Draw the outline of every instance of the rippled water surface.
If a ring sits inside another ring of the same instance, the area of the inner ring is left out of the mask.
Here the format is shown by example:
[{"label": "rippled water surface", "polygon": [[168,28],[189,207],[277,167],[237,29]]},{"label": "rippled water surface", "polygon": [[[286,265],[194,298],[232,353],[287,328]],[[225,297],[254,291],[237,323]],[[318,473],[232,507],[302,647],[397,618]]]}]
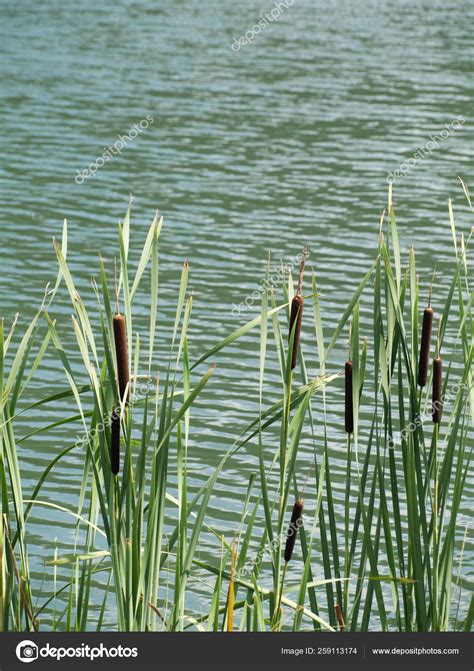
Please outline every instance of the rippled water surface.
[{"label": "rippled water surface", "polygon": [[[181,264],[189,258],[194,299],[191,353],[193,359],[258,311],[256,303],[238,317],[231,310],[258,288],[268,250],[277,269],[281,257],[290,262],[308,241],[311,266],[317,270],[328,334],[374,256],[381,210],[386,204],[386,177],[431,141],[437,143],[395,186],[394,197],[404,252],[414,243],[424,292],[436,262],[440,296],[444,294],[453,254],[446,201],[453,197],[459,229],[468,231],[471,224],[457,177],[470,178],[473,139],[472,104],[474,90],[472,32],[474,5],[470,2],[296,1],[257,34],[253,27],[274,5],[270,2],[129,1],[64,3],[2,0],[0,33],[2,126],[0,236],[2,274],[0,308],[7,322],[20,310],[23,326],[40,305],[45,284],[55,276],[55,260],[50,238],[60,235],[63,217],[69,220],[70,261],[84,295],[90,294],[90,270],[96,268],[98,249],[112,257],[117,225],[125,210],[130,191],[135,198],[132,220],[134,259],[157,206],[166,218],[161,240],[160,323],[163,335],[173,317]],[[217,355],[218,373],[195,411],[189,469],[200,483],[257,410],[258,335]],[[220,479],[208,521],[220,529],[235,529],[249,477],[256,467],[254,447],[236,456]],[[54,536],[63,549],[74,540],[68,517],[56,511],[35,509],[30,539],[41,579],[42,559],[51,557]],[[58,427],[45,438],[29,439],[20,446],[26,493],[55,452],[72,441],[71,429]],[[81,459],[72,457],[54,470],[43,489],[43,500],[75,505]],[[91,177],[83,180],[77,176],[148,114],[154,121]],[[331,428],[335,467],[343,462],[344,439],[340,425],[340,384],[332,395]],[[53,309],[68,341],[70,306],[65,292],[60,293]],[[311,372],[318,369],[313,331],[303,333]],[[463,571],[466,581],[473,580],[473,540],[468,535]],[[40,377],[51,389],[58,383],[58,364],[53,359]],[[463,506],[462,524],[469,522],[473,491],[470,484]],[[268,399],[276,385],[276,364],[272,359],[267,382]],[[26,434],[46,419],[38,414],[22,421]],[[344,356],[342,348],[336,351],[330,367],[338,371]],[[251,40],[237,48],[235,40],[249,32]],[[370,329],[370,303],[361,307]],[[335,489],[342,494],[344,484],[336,478]],[[310,460],[311,443],[301,453]],[[147,297],[142,297],[142,314],[146,315]]]}]

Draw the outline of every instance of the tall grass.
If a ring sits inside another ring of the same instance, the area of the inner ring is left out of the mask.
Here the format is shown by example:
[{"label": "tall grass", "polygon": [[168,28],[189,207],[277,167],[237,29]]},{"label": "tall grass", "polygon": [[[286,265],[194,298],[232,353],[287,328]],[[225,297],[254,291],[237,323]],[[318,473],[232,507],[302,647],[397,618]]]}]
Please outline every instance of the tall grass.
[{"label": "tall grass", "polygon": [[[296,630],[443,630],[472,628],[474,603],[464,608],[456,556],[460,511],[470,465],[474,411],[472,376],[474,333],[468,252],[471,238],[458,237],[451,204],[449,208],[454,250],[448,297],[441,303],[434,283],[429,309],[440,324],[436,352],[430,346],[430,335],[419,333],[419,277],[413,248],[404,262],[390,191],[387,216],[383,215],[373,264],[361,280],[329,339],[325,336],[324,298],[319,295],[315,276],[303,286],[301,269],[296,292],[291,275],[283,275],[282,287],[263,292],[260,314],[191,362],[188,336],[193,300],[188,290],[189,266],[184,263],[177,292],[175,318],[167,334],[157,331],[158,253],[162,219],[154,217],[135,269],[129,259],[131,207],[119,228],[118,275],[115,279],[111,259],[100,259],[97,279],[92,282],[97,307],[93,311],[79,295],[68,261],[67,225],[61,243],[54,243],[59,269],[54,287],[13,352],[14,332],[0,334],[1,433],[0,626],[2,630],[33,630],[42,626],[75,631],[104,628],[107,613],[114,612],[119,630],[140,631],[202,629],[231,631]],[[199,490],[191,494],[187,452],[192,440],[192,408],[211,379],[220,351],[254,329],[259,335],[258,416],[243,429]],[[75,402],[75,414],[34,430],[45,434],[59,422],[72,430],[80,424],[84,436],[53,457],[27,499],[24,495],[18,456],[17,415],[38,408],[52,408],[63,398]],[[49,564],[55,577],[53,595],[36,594],[28,557],[28,517],[33,506],[49,505],[69,514],[76,538],[74,552],[63,556],[52,547]],[[249,482],[238,527],[223,534],[206,522],[216,481],[236,452],[256,446],[259,474]],[[332,361],[350,331],[350,353],[345,369],[345,406],[340,413],[340,430],[346,441],[343,500],[334,488],[337,470],[328,418],[333,389],[339,389],[344,373]],[[72,454],[80,456],[83,465],[76,510],[40,499],[41,488],[55,466]],[[47,353],[61,361],[67,387],[32,404],[22,403],[22,397]],[[72,303],[76,353],[64,346],[54,315],[56,295],[65,287]],[[205,574],[208,587],[208,612],[197,615],[188,603],[194,580]],[[270,353],[276,357],[281,387],[281,399],[268,406],[265,391]],[[136,330],[138,301],[149,286],[149,325],[146,335]],[[425,421],[433,394],[444,401],[443,411]],[[216,546],[210,557],[199,551],[204,530]],[[431,355],[447,354],[442,379],[440,363],[429,364]],[[69,578],[58,584],[57,567],[70,568]],[[361,321],[361,312],[371,305],[372,325]],[[100,591],[101,607],[91,609],[91,596]],[[314,444],[310,461],[305,443],[309,436]],[[124,307],[119,329],[115,302]],[[82,363],[82,377],[75,364],[77,353]]]}]

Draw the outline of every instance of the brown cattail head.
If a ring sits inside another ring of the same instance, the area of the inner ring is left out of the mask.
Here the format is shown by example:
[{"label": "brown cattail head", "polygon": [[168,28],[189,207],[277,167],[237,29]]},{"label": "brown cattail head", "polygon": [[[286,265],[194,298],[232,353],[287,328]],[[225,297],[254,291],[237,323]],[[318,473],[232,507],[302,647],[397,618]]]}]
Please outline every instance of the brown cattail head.
[{"label": "brown cattail head", "polygon": [[293,509],[290,524],[287,533],[287,537],[284,554],[284,558],[285,562],[289,562],[291,559],[296,539],[298,529],[301,523],[301,519],[304,505],[302,500],[298,499],[295,503]]},{"label": "brown cattail head", "polygon": [[289,333],[289,339],[291,339],[291,335],[294,329],[293,345],[291,366],[292,370],[296,367],[298,360],[300,335],[304,300],[301,295],[297,295],[292,299],[291,307]]},{"label": "brown cattail head", "polygon": [[290,314],[289,337],[289,341],[294,328],[293,348],[292,353],[291,366],[292,370],[296,367],[298,359],[299,347],[301,328],[303,308],[304,301],[302,295],[302,289],[304,270],[307,256],[308,256],[307,246],[305,245],[303,250],[298,278],[297,290],[296,294],[292,300]]},{"label": "brown cattail head", "polygon": [[426,385],[430,359],[430,349],[433,319],[434,313],[430,305],[424,310],[419,360],[418,373],[418,386],[423,387]]},{"label": "brown cattail head", "polygon": [[438,355],[433,362],[433,377],[432,400],[432,419],[434,424],[439,424],[441,420],[442,408],[442,360],[438,353]]},{"label": "brown cattail head", "polygon": [[345,629],[345,623],[344,618],[341,607],[337,602],[334,607],[335,609],[335,614],[339,625],[340,631],[344,631]]},{"label": "brown cattail head", "polygon": [[[118,382],[119,386],[120,400],[127,402],[129,399],[129,389],[127,392],[127,384],[128,386],[130,379],[127,342],[125,318],[122,315],[118,314],[113,317],[113,325],[115,346],[117,365]],[[125,398],[126,390],[127,393]]]},{"label": "brown cattail head", "polygon": [[120,465],[120,411],[114,410],[111,416],[111,448],[110,457],[112,474],[117,475],[118,474]]},{"label": "brown cattail head", "polygon": [[353,370],[353,365],[351,359],[345,362],[345,431],[349,434],[353,433],[354,427],[353,404],[353,388],[352,384]]}]

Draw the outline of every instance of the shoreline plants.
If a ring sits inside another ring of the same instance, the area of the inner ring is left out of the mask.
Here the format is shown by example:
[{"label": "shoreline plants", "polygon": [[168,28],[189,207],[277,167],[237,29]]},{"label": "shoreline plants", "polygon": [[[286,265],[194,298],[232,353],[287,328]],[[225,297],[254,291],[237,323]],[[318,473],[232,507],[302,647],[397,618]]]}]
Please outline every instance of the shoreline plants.
[{"label": "shoreline plants", "polygon": [[[474,395],[472,373],[474,345],[473,298],[468,254],[472,237],[457,234],[451,202],[449,208],[454,251],[447,295],[440,301],[435,281],[419,329],[419,280],[414,248],[403,259],[390,188],[387,213],[383,215],[374,259],[328,339],[315,273],[303,284],[306,247],[295,291],[292,274],[282,273],[282,286],[271,289],[266,281],[259,314],[195,359],[188,334],[194,300],[188,289],[189,265],[183,265],[166,355],[157,356],[158,249],[163,220],[155,215],[135,268],[129,261],[131,203],[120,227],[116,266],[101,257],[91,286],[96,308],[86,307],[70,271],[66,223],[61,242],[53,241],[59,268],[56,282],[21,338],[15,324],[8,333],[0,323],[0,631],[103,630],[111,612],[117,629],[130,631],[185,630],[219,631],[344,630],[422,631],[471,630],[474,616],[473,590],[460,581],[465,546],[459,546],[460,512],[471,466]],[[249,426],[243,426],[203,485],[192,487],[187,455],[194,445],[192,416],[195,403],[208,387],[218,394],[218,381],[212,379],[220,351],[252,332],[259,355],[257,395],[259,412]],[[64,556],[52,547],[46,568],[54,584],[46,594],[31,576],[28,525],[31,510],[47,505],[67,513],[74,536],[74,551]],[[207,523],[215,484],[238,451],[254,455],[257,473],[249,480],[238,528],[222,532]],[[54,453],[32,491],[24,492],[20,446],[40,433],[44,435],[60,423],[74,434],[80,429],[84,437]],[[82,472],[74,511],[42,498],[42,486],[56,466],[73,455],[81,458]],[[332,395],[342,385],[346,399],[340,414],[341,435],[346,435],[347,447],[342,470],[343,494],[335,486],[335,463],[327,417]],[[57,357],[65,376],[62,391],[25,402],[25,390],[41,377],[41,365],[47,356]],[[34,409],[52,410],[61,399],[75,404],[74,414],[56,417],[26,436],[17,427],[17,417]],[[75,352],[65,345],[55,314],[55,303],[65,286],[71,302]],[[282,394],[277,402],[267,403],[265,384],[270,353],[276,357]],[[150,286],[147,333],[137,330],[137,297]],[[193,612],[192,593],[196,579],[205,585],[208,606],[204,613]],[[343,370],[331,358],[348,336],[350,352]],[[200,551],[203,534],[212,541],[213,552]],[[361,306],[370,306],[371,324],[361,321]],[[311,440],[312,450],[301,450],[304,439]],[[433,324],[437,327],[436,343],[432,342]]]}]

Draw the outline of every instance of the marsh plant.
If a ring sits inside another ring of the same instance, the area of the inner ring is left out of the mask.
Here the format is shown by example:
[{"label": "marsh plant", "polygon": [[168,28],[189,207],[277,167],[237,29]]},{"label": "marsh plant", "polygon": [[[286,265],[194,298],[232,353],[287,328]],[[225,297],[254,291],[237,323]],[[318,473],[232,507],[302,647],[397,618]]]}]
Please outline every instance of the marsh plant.
[{"label": "marsh plant", "polygon": [[[56,282],[22,337],[17,338],[17,326],[0,334],[1,435],[0,622],[1,630],[103,630],[106,613],[112,612],[118,629],[140,631],[200,629],[231,631],[330,630],[471,630],[474,614],[474,601],[461,577],[464,547],[459,547],[460,513],[470,466],[474,404],[472,373],[474,334],[469,258],[471,237],[457,234],[451,203],[449,209],[454,248],[448,292],[441,302],[435,282],[420,326],[419,272],[413,247],[403,258],[390,190],[388,208],[382,219],[373,261],[329,337],[324,318],[324,300],[308,267],[304,278],[305,250],[296,287],[290,273],[283,273],[280,298],[266,281],[258,314],[194,360],[190,357],[189,332],[193,299],[188,289],[189,265],[184,263],[177,292],[175,317],[163,338],[163,324],[157,331],[158,257],[162,218],[154,217],[135,268],[129,260],[131,206],[118,230],[117,262],[100,258],[87,302],[78,292],[70,267],[66,223],[61,242],[53,242],[59,268]],[[258,351],[258,415],[241,430],[206,480],[193,489],[188,464],[194,406],[206,387],[220,393],[212,376],[220,351],[252,331]],[[47,565],[54,582],[47,595],[31,577],[28,549],[28,520],[33,506],[58,505],[41,499],[42,486],[59,462],[74,454],[83,464],[76,509],[67,510],[75,537],[74,552],[64,555],[52,546]],[[31,492],[24,494],[18,446],[29,437],[18,434],[17,417],[34,409],[53,409],[65,398],[77,406],[73,414],[45,424],[33,432],[47,434],[58,423],[83,437],[55,453]],[[206,520],[215,483],[239,450],[256,453],[256,470],[242,499],[240,522],[236,529],[216,530]],[[342,495],[334,488],[335,466],[326,411],[333,395],[341,386],[346,400],[339,413],[340,432],[346,442]],[[41,364],[46,355],[57,357],[65,374],[62,391],[25,402],[25,390],[41,376]],[[72,304],[75,346],[65,345],[55,315],[55,300],[65,288]],[[264,388],[271,354],[275,358],[281,382],[281,399],[267,404]],[[192,612],[193,580],[205,576],[206,612]],[[148,291],[147,333],[137,330],[138,296]],[[343,370],[334,355],[348,346],[350,352]],[[214,552],[201,552],[203,534],[215,544]],[[361,323],[361,306],[369,308],[372,323]],[[304,437],[312,441],[313,451],[301,450]],[[431,422],[420,421],[432,405]]]}]

